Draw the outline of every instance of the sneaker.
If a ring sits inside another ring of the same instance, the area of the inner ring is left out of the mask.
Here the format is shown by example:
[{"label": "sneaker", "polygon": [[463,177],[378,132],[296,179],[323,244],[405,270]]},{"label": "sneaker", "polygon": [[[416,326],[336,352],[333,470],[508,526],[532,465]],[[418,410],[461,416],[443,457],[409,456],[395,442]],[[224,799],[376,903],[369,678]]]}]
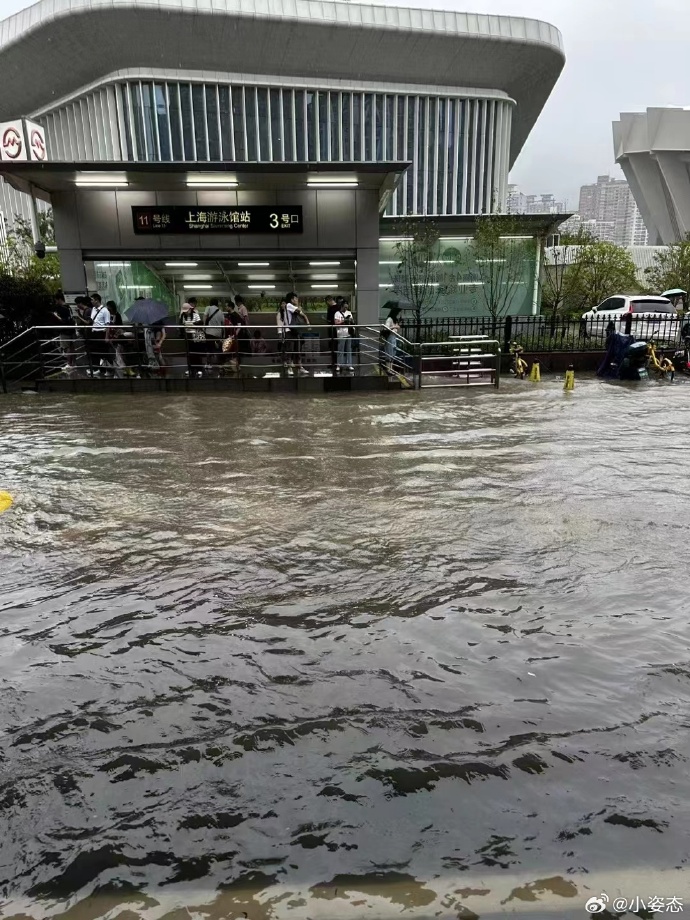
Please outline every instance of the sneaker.
[{"label": "sneaker", "polygon": [[301,375],[306,376],[310,374],[310,372],[305,368],[300,366],[298,369],[298,373]]},{"label": "sneaker", "polygon": [[353,366],[349,366],[348,369],[348,370],[350,373],[354,373],[355,372],[355,368]]},{"label": "sneaker", "polygon": [[287,367],[286,370],[287,376],[293,376],[293,374],[294,372],[292,367]]},{"label": "sneaker", "polygon": [[197,371],[196,374],[197,378],[199,378],[203,377],[203,372],[201,371]]}]

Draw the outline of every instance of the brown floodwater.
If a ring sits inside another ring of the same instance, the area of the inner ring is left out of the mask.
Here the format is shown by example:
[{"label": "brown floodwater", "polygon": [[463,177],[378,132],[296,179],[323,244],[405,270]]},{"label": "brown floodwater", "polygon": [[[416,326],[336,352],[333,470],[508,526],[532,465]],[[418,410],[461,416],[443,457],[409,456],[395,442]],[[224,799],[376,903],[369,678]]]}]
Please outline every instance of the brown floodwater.
[{"label": "brown floodwater", "polygon": [[0,484],[16,501],[0,518],[0,917],[77,920],[175,920],[359,918],[582,918],[591,895],[690,898],[690,641],[688,587],[690,503],[685,445],[690,417],[690,384],[626,386],[582,379],[570,395],[555,381],[483,390],[309,398],[0,396]]}]

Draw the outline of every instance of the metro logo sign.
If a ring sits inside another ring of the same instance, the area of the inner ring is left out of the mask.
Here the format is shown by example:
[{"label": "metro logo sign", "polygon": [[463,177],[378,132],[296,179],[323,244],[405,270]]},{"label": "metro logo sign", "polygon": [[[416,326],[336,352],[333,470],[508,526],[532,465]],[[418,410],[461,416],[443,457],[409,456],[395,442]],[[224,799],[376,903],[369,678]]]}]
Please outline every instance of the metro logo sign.
[{"label": "metro logo sign", "polygon": [[40,162],[45,162],[47,158],[47,153],[44,130],[39,126],[35,126],[27,122],[26,126],[29,139],[29,151],[31,159]]},{"label": "metro logo sign", "polygon": [[28,160],[22,120],[0,124],[0,158],[4,161],[18,162]]},{"label": "metro logo sign", "polygon": [[25,119],[21,119],[0,124],[0,160],[14,162],[32,161],[43,162],[47,161],[47,150],[44,129],[38,124]]}]

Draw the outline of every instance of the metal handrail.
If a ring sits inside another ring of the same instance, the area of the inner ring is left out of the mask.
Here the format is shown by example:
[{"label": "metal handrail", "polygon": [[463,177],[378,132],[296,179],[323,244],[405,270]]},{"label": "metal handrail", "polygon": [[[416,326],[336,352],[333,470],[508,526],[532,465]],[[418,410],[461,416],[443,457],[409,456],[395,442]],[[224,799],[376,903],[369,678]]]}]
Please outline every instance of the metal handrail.
[{"label": "metal handrail", "polygon": [[[274,323],[236,327],[208,327],[203,325],[165,324],[166,342],[162,350],[162,361],[155,363],[145,337],[146,325],[125,323],[115,326],[93,328],[89,325],[37,325],[23,331],[0,347],[0,385],[5,393],[9,382],[20,383],[29,379],[45,380],[63,373],[72,376],[175,376],[186,365],[186,376],[212,374],[225,375],[229,369],[239,374],[255,373],[264,376],[298,373],[305,364],[316,374],[336,373],[337,326],[324,323],[310,324],[291,329]],[[423,365],[434,358],[429,350],[450,349],[461,361],[497,357],[495,375],[497,381],[501,343],[485,336],[474,336],[434,343],[415,343],[395,331],[395,350],[388,354],[381,335],[384,326],[352,323],[354,330],[352,360],[359,373],[373,373],[392,376],[407,386],[420,387],[427,371]],[[230,337],[246,344],[244,349],[227,353],[220,350],[219,343]],[[285,349],[289,331],[299,332],[300,345],[295,353]],[[251,349],[252,333],[259,330],[267,348],[260,353]],[[307,338],[318,338],[320,343],[315,351],[304,347]],[[193,342],[193,332],[205,332],[204,338]],[[243,340],[236,335],[241,329],[249,334]],[[108,331],[114,334],[109,342],[103,334]],[[183,347],[170,347],[171,342],[183,343]],[[494,345],[497,353],[483,353]],[[481,347],[481,352],[472,352],[472,346]]]},{"label": "metal handrail", "polygon": [[[90,376],[137,376],[161,375],[178,375],[181,365],[186,365],[191,377],[193,365],[201,376],[214,361],[212,373],[225,374],[228,365],[237,372],[289,373],[294,358],[294,372],[305,365],[317,375],[330,367],[334,373],[337,356],[337,326],[323,323],[309,324],[292,330],[299,333],[300,348],[295,352],[284,351],[289,329],[275,323],[237,327],[207,327],[203,325],[166,324],[166,341],[162,350],[165,370],[150,363],[151,353],[146,348],[145,325],[126,323],[115,326],[93,328],[88,325],[41,325],[25,330],[0,347],[1,381],[5,392],[10,378],[16,383],[32,378],[43,379],[63,373],[81,376],[83,372]],[[376,342],[374,346],[371,326],[353,323],[354,331],[352,360],[359,373],[380,373],[382,365],[379,343],[379,329],[375,330]],[[246,331],[246,350],[220,353],[218,343],[237,334],[240,329]],[[268,350],[258,354],[251,348],[252,332],[261,331]],[[319,348],[312,352],[303,344],[310,338],[320,340]],[[104,335],[108,330],[115,335],[107,344],[113,348],[103,351]],[[191,340],[195,331],[205,333],[204,338],[193,346]],[[115,363],[117,352],[127,355],[125,363]],[[403,362],[396,362],[395,373],[407,371]],[[176,349],[169,347],[171,342],[185,345]]]}]

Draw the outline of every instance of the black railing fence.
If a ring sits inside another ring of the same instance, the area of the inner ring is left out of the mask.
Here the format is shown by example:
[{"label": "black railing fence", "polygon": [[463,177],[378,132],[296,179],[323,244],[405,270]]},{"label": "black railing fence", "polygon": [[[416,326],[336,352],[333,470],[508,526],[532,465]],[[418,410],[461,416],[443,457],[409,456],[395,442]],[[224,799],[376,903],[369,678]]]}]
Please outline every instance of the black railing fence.
[{"label": "black railing fence", "polygon": [[679,345],[685,320],[674,314],[633,314],[629,316],[598,316],[585,320],[539,316],[485,317],[448,317],[422,320],[420,328],[410,317],[405,317],[401,325],[401,334],[410,340],[432,343],[451,340],[455,337],[483,335],[500,341],[503,352],[507,352],[512,341],[518,342],[526,352],[577,352],[604,351],[608,334],[612,331],[633,335],[636,339],[656,342],[665,347]]}]

